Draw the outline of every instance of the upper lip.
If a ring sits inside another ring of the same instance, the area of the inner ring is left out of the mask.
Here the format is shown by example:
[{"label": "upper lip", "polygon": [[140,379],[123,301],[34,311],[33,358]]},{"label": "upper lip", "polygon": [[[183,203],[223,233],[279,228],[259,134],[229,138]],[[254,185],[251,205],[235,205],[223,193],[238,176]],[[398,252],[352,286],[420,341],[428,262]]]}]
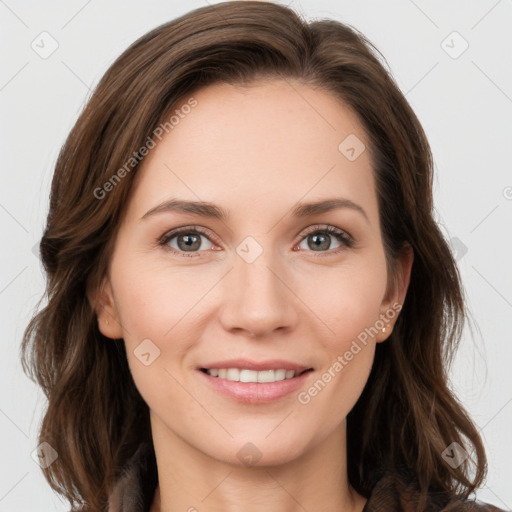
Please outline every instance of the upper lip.
[{"label": "upper lip", "polygon": [[199,369],[227,369],[232,368],[247,369],[256,371],[273,370],[283,369],[288,370],[293,370],[297,373],[313,368],[289,361],[273,359],[273,360],[256,361],[244,359],[234,359],[229,360],[219,361],[200,366]]}]

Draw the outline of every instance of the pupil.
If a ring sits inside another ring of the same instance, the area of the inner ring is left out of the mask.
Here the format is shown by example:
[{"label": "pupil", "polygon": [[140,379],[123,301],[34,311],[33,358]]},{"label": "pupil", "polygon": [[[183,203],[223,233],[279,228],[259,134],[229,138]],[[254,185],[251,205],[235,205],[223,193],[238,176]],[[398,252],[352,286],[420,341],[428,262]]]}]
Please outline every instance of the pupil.
[{"label": "pupil", "polygon": [[198,249],[200,242],[199,237],[196,235],[183,235],[179,238],[184,241],[185,247],[188,248]]},{"label": "pupil", "polygon": [[328,239],[329,238],[324,235],[314,234],[316,235],[313,235],[314,240],[312,248],[318,248],[322,246],[322,243],[327,244],[327,246],[323,248],[328,248]]}]

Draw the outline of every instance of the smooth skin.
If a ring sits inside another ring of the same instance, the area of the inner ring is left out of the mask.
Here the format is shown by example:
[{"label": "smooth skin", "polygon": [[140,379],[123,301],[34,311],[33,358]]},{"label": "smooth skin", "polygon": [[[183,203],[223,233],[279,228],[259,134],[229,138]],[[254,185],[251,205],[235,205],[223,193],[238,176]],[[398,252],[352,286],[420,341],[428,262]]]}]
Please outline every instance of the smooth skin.
[{"label": "smooth skin", "polygon": [[[247,88],[220,84],[198,90],[194,97],[199,104],[149,152],[137,174],[116,241],[107,276],[96,296],[99,328],[107,338],[124,338],[129,365],[136,385],[149,408],[159,479],[151,511],[296,512],[307,510],[361,512],[366,500],[348,484],[346,461],[346,417],[359,398],[371,371],[376,343],[386,342],[398,315],[387,323],[385,332],[379,331],[306,405],[299,402],[297,392],[268,404],[241,404],[211,389],[197,368],[226,358],[283,359],[313,367],[300,391],[307,391],[350,347],[353,341],[397,304],[404,303],[413,259],[412,249],[402,251],[394,280],[388,275],[381,233],[376,190],[367,138],[357,116],[331,94],[300,83],[276,79],[256,82]],[[141,219],[149,210],[171,198],[214,203],[230,214],[226,220],[167,210]],[[365,211],[347,207],[303,217],[291,215],[297,204],[334,198],[348,199]],[[350,134],[355,134],[368,148],[351,162],[337,147]],[[133,352],[147,338],[161,351],[147,367]],[[236,250],[250,236],[263,252],[250,264]],[[248,442],[256,447],[261,457],[256,465],[247,466],[237,454]],[[349,234],[355,240],[351,247],[323,230],[330,225]],[[160,246],[157,241],[177,227],[191,227]],[[190,232],[194,226],[204,229],[206,235]]]}]

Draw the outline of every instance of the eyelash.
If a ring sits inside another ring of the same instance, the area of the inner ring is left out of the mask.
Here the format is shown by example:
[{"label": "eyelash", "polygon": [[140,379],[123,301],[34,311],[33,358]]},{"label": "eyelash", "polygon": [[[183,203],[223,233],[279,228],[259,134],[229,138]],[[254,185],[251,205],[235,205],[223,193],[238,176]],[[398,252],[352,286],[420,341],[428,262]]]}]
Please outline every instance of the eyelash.
[{"label": "eyelash", "polygon": [[[344,231],[329,225],[316,225],[309,228],[298,243],[300,244],[304,239],[313,234],[322,233],[327,233],[334,236],[338,241],[342,243],[342,246],[338,248],[320,252],[312,256],[317,257],[323,257],[337,254],[346,248],[352,248],[354,245],[354,238]],[[173,238],[182,233],[204,235],[211,242],[207,232],[202,228],[198,226],[186,226],[174,230],[164,235],[156,242],[166,250],[184,257],[198,257],[202,251],[192,253],[188,253],[166,246]],[[316,251],[308,251],[313,253]]]}]

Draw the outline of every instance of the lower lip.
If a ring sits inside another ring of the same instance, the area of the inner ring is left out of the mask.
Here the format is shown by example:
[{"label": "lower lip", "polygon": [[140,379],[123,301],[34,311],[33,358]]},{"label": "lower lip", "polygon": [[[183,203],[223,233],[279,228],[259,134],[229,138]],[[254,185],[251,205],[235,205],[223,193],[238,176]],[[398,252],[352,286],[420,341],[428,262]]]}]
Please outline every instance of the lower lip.
[{"label": "lower lip", "polygon": [[216,390],[230,398],[240,403],[253,404],[269,403],[280,399],[300,389],[312,371],[308,371],[296,377],[270,383],[248,383],[236,381],[232,381],[212,376],[200,370],[198,370],[208,384]]}]

